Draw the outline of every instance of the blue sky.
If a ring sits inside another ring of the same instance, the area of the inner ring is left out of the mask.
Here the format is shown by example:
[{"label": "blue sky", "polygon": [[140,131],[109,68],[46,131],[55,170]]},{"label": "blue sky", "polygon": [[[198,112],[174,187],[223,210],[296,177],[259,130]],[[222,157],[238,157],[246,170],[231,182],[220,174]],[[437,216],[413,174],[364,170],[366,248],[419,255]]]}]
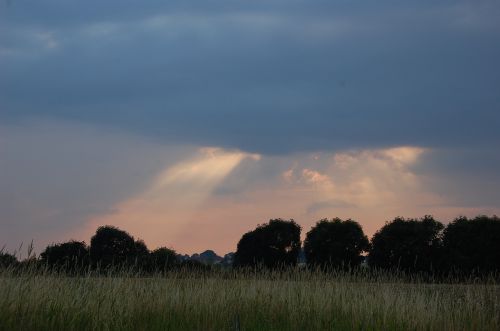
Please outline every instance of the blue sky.
[{"label": "blue sky", "polygon": [[[94,225],[113,221],[158,246],[162,240],[188,252],[202,246],[230,251],[241,233],[272,217],[295,217],[307,227],[320,217],[348,216],[359,220],[369,233],[394,215],[417,216],[432,212],[447,222],[451,215],[498,212],[500,151],[500,44],[499,1],[301,1],[297,0],[237,1],[31,1],[13,0],[0,2],[0,197],[0,245],[4,240],[10,248],[33,237],[42,244],[76,237],[86,240]],[[217,173],[183,173],[189,180],[172,179],[163,193],[150,197],[160,175],[196,163],[221,170]],[[194,224],[213,232],[205,241],[185,235]],[[166,211],[158,207],[183,191],[190,203],[177,203]],[[142,229],[147,219],[166,230],[160,239]],[[240,221],[222,221],[223,209]],[[221,227],[228,233],[223,244],[216,236]],[[372,197],[379,190],[385,198],[374,204]],[[137,199],[150,202],[128,209]],[[299,207],[287,211],[287,198]],[[192,213],[204,209],[206,221]],[[134,215],[139,219],[125,221],[123,214]],[[219,159],[216,166],[205,158]],[[242,214],[250,200],[254,205]],[[203,199],[193,193],[204,192]]]}]

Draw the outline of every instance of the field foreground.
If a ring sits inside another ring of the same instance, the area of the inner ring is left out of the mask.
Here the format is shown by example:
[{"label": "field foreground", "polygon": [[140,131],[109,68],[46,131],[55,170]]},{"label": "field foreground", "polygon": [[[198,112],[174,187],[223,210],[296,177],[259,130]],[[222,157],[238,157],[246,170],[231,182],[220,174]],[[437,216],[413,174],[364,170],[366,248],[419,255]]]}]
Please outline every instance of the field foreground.
[{"label": "field foreground", "polygon": [[430,284],[384,279],[372,280],[362,277],[313,275],[263,277],[259,276],[214,274],[202,277],[174,274],[164,277],[64,277],[50,274],[17,276],[0,273],[0,330],[243,330],[488,330],[500,330],[500,286],[496,284]]}]

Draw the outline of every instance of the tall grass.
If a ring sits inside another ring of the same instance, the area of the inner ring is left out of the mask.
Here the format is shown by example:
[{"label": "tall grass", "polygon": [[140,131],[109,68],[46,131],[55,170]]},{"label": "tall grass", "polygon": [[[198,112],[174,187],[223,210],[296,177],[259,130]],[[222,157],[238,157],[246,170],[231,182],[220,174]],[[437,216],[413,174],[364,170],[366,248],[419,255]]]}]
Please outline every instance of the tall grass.
[{"label": "tall grass", "polygon": [[490,330],[500,330],[500,287],[495,281],[461,284],[432,284],[394,274],[358,271],[329,273],[296,270],[287,272],[225,271],[199,273],[180,270],[167,274],[150,277],[141,277],[125,272],[120,275],[104,276],[89,272],[83,276],[69,277],[52,272],[28,271],[17,273],[12,270],[0,271],[0,330],[258,330]]}]

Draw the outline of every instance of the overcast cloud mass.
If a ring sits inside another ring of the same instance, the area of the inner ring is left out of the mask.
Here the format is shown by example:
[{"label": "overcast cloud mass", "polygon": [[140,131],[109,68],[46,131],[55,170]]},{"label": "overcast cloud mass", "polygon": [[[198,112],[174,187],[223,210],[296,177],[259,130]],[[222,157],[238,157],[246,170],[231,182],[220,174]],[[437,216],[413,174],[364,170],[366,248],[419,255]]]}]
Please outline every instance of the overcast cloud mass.
[{"label": "overcast cloud mass", "polygon": [[87,241],[97,225],[116,224],[143,238],[150,246],[171,245],[184,253],[212,247],[223,253],[233,250],[240,234],[273,217],[293,217],[303,225],[305,233],[318,218],[340,216],[358,219],[369,236],[386,221],[398,215],[417,217],[430,212],[446,222],[461,214],[500,213],[500,187],[500,2],[494,0],[416,1],[263,0],[253,1],[133,1],[13,0],[0,2],[0,245],[11,249],[33,238],[42,245],[74,238]]}]

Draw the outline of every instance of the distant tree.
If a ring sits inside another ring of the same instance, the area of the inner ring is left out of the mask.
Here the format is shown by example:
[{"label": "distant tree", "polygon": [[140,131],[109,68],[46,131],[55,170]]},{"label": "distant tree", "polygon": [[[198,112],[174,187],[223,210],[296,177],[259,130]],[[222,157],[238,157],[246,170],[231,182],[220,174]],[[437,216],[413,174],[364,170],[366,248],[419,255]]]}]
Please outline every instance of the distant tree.
[{"label": "distant tree", "polygon": [[359,266],[363,259],[361,253],[368,250],[369,246],[368,238],[365,236],[361,227],[357,222],[350,220],[343,221],[338,218],[330,220],[324,219],[317,222],[315,226],[307,233],[304,243],[304,248],[307,264],[311,266],[318,266],[324,268],[349,268]]},{"label": "distant tree", "polygon": [[249,232],[243,235],[237,246],[237,250],[234,257],[234,266],[238,267],[247,266],[258,266],[270,268],[276,268],[296,265],[299,251],[301,246],[300,235],[301,228],[295,221],[291,220],[273,219],[269,223],[258,226],[255,230]]},{"label": "distant tree", "polygon": [[150,254],[149,262],[150,260],[149,270],[155,272],[161,272],[170,270],[174,268],[179,262],[176,252],[174,250],[164,247],[160,247],[160,248],[153,250]]},{"label": "distant tree", "polygon": [[500,271],[500,219],[496,216],[491,217],[483,216],[478,216],[473,219],[468,219],[465,217],[460,217],[449,223],[444,231],[443,244],[447,265],[449,269],[463,273],[484,273],[496,271]]},{"label": "distant tree", "polygon": [[124,266],[130,267],[136,264],[138,256],[140,256],[147,249],[142,241],[136,242],[133,237],[126,232],[113,226],[100,226],[97,230],[95,235],[91,238],[90,251],[90,256],[93,264],[98,265],[102,268],[107,268],[111,266],[123,267]]},{"label": "distant tree", "polygon": [[9,253],[0,251],[0,269],[6,268],[13,267],[17,266],[19,262],[15,256]]},{"label": "distant tree", "polygon": [[225,254],[223,258],[222,265],[228,267],[228,266],[232,266],[234,261],[234,257],[235,253],[234,252],[230,252],[230,253]]},{"label": "distant tree", "polygon": [[212,250],[205,250],[205,251],[199,254],[198,259],[201,262],[205,264],[211,265],[221,263],[223,260],[223,258],[219,256]]},{"label": "distant tree", "polygon": [[51,268],[55,268],[62,271],[74,271],[81,270],[88,266],[89,260],[89,251],[85,242],[80,242],[72,240],[72,241],[59,244],[49,245],[40,255],[40,262],[45,265],[49,266]]},{"label": "distant tree", "polygon": [[444,226],[431,216],[426,216],[420,220],[414,219],[405,219],[398,217],[391,222],[386,224],[373,236],[368,261],[369,265],[380,268],[397,269],[408,271],[436,271],[439,267],[440,262],[441,232]]}]

